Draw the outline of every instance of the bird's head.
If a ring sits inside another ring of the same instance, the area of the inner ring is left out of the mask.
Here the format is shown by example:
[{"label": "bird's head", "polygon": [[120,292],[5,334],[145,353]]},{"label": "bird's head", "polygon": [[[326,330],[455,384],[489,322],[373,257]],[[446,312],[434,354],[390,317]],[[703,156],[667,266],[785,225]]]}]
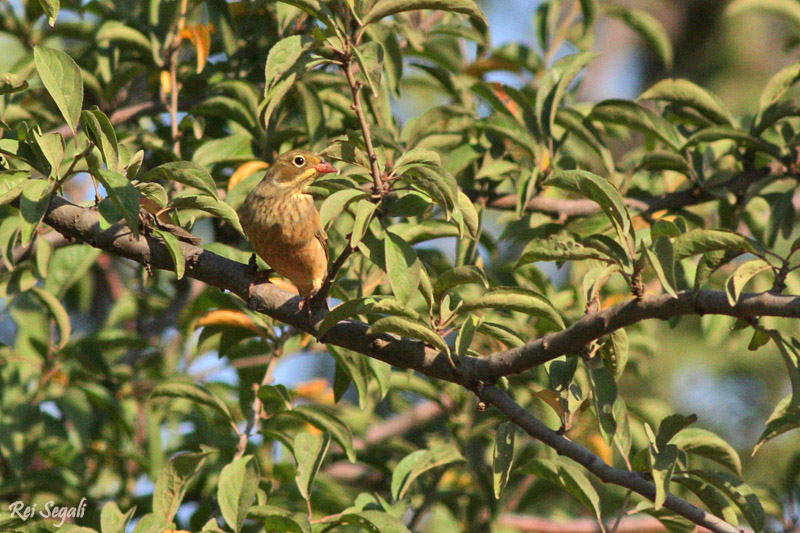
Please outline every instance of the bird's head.
[{"label": "bird's head", "polygon": [[323,174],[337,172],[336,168],[320,156],[310,151],[296,149],[285,153],[279,156],[274,163],[267,171],[264,181],[273,187],[277,187],[286,191],[295,191],[302,192],[318,177]]}]

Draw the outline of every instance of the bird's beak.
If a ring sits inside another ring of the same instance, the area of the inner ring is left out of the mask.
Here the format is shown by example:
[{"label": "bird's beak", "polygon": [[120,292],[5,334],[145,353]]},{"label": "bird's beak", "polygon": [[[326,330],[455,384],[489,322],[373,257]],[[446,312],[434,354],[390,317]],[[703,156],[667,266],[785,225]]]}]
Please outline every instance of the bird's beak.
[{"label": "bird's beak", "polygon": [[337,173],[338,175],[338,170],[330,163],[324,160],[323,160],[314,166],[314,167],[318,174]]}]

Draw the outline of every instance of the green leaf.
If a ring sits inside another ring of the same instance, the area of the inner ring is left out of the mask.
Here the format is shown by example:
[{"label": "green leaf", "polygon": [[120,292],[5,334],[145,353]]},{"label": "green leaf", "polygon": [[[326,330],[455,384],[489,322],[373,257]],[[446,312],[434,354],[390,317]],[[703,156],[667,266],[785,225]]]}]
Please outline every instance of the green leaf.
[{"label": "green leaf", "polygon": [[661,510],[669,492],[669,485],[676,465],[678,448],[674,445],[667,445],[656,451],[652,445],[650,446],[651,471],[656,489],[656,494],[654,500],[654,506],[655,510]]},{"label": "green leaf", "polygon": [[235,460],[224,467],[220,475],[217,490],[217,498],[221,512],[228,526],[238,533],[241,529],[248,515],[249,510],[255,499],[260,477],[258,464],[252,455],[248,455]]},{"label": "green leaf", "polygon": [[202,210],[218,217],[230,224],[234,229],[242,235],[245,235],[239,219],[235,210],[226,203],[215,198],[201,194],[190,194],[172,198],[171,205],[178,208],[189,208]]},{"label": "green leaf", "polygon": [[92,175],[100,181],[106,190],[109,197],[118,211],[122,214],[134,235],[139,236],[139,224],[140,194],[137,188],[127,179],[126,175],[116,170],[96,169],[91,169]]},{"label": "green leaf", "polygon": [[721,491],[735,503],[753,529],[758,532],[763,530],[765,517],[764,511],[758,498],[752,489],[746,483],[729,473],[722,471],[700,471],[694,470],[689,472],[690,475],[707,481]]},{"label": "green leaf", "polygon": [[27,246],[31,241],[39,224],[43,218],[49,205],[51,192],[53,184],[45,180],[39,180],[33,179],[25,182],[21,192],[19,209],[21,225],[21,246]]},{"label": "green leaf", "polygon": [[38,1],[48,18],[48,22],[52,28],[54,26],[56,21],[59,13],[60,7],[60,0],[38,0]]},{"label": "green leaf", "polygon": [[327,349],[336,362],[336,371],[333,388],[334,392],[334,401],[339,402],[352,383],[358,393],[359,405],[362,409],[366,407],[369,394],[368,387],[368,382],[370,371],[369,364],[364,355],[340,348],[329,345]]},{"label": "green leaf", "polygon": [[683,429],[697,421],[697,415],[686,416],[675,414],[665,417],[660,423],[658,432],[656,436],[655,445],[658,450],[662,449],[672,440],[674,436],[680,433]]},{"label": "green leaf", "polygon": [[800,407],[793,402],[792,394],[785,397],[778,403],[773,412],[767,421],[765,428],[753,450],[752,454],[754,455],[764,443],[782,434],[792,430],[800,428]]},{"label": "green leaf", "polygon": [[155,513],[148,513],[140,518],[135,527],[132,533],[162,533],[167,529],[174,525],[164,521],[161,517],[155,515]]},{"label": "green leaf", "polygon": [[601,353],[605,367],[611,372],[615,379],[619,379],[624,371],[628,360],[629,350],[629,341],[627,333],[624,329],[618,329],[610,334],[608,340],[603,346]]},{"label": "green leaf", "polygon": [[561,329],[565,327],[563,320],[558,312],[544,296],[521,288],[493,288],[480,297],[465,302],[456,312],[461,315],[478,309],[498,309],[516,311],[547,320]]},{"label": "green leaf", "polygon": [[757,253],[754,243],[745,237],[736,233],[723,230],[714,230],[696,229],[685,233],[673,241],[673,246],[675,254],[676,260],[680,260],[694,255],[721,250],[725,251],[729,250],[752,253]]},{"label": "green leaf", "polygon": [[775,15],[781,19],[790,23],[794,26],[796,31],[800,31],[800,5],[793,0],[735,0],[726,6],[725,13],[726,16],[733,16],[752,11],[761,12]]},{"label": "green leaf", "polygon": [[455,353],[460,356],[467,355],[475,334],[482,320],[481,318],[475,315],[468,315],[462,324],[457,335],[455,345]]},{"label": "green leaf", "polygon": [[723,494],[707,482],[693,478],[687,475],[679,473],[673,476],[673,480],[679,483],[693,492],[712,513],[734,526],[738,525],[738,517],[735,508]]},{"label": "green leaf", "polygon": [[363,17],[363,25],[368,25],[391,15],[402,12],[421,9],[432,9],[456,12],[468,15],[472,23],[478,30],[485,31],[488,27],[488,21],[478,5],[472,0],[378,0]]},{"label": "green leaf", "polygon": [[229,163],[246,162],[255,159],[255,154],[253,150],[254,138],[248,133],[238,133],[229,136],[204,142],[194,153],[192,160],[195,164],[204,167],[209,167],[219,163]]},{"label": "green leaf", "polygon": [[653,245],[653,252],[649,249],[645,248],[646,254],[662,285],[665,291],[673,297],[677,297],[677,287],[675,275],[675,252],[671,241],[667,236],[661,235],[654,240]]},{"label": "green leaf", "polygon": [[673,62],[673,47],[667,31],[659,20],[643,10],[626,8],[614,6],[608,6],[603,9],[604,14],[618,19],[639,35],[657,54],[667,69],[671,69]]},{"label": "green leaf", "polygon": [[406,180],[411,186],[420,190],[428,195],[442,207],[448,220],[457,203],[457,185],[454,177],[448,171],[441,167],[432,167],[424,165],[419,165],[408,169],[405,173]]},{"label": "green leaf", "polygon": [[434,285],[434,293],[436,298],[440,298],[443,294],[452,288],[466,284],[480,284],[485,288],[489,288],[489,283],[483,270],[476,266],[472,265],[463,265],[448,269],[439,274],[436,279]]},{"label": "green leaf", "polygon": [[424,450],[417,450],[404,457],[395,467],[392,472],[391,491],[393,499],[397,501],[403,498],[415,479],[425,472],[438,467],[448,465],[465,460],[456,447],[451,444],[443,444]]},{"label": "green leaf", "polygon": [[552,177],[547,180],[546,184],[579,194],[592,200],[599,204],[601,208],[615,226],[622,242],[630,241],[631,221],[629,212],[620,192],[607,180],[591,172],[580,170],[556,171]]},{"label": "green leaf", "polygon": [[189,481],[200,472],[205,462],[206,453],[182,453],[172,458],[162,469],[157,478],[153,494],[153,513],[166,524],[172,521],[179,508],[188,488]]},{"label": "green leaf", "polygon": [[790,336],[790,340],[786,340],[779,331],[769,330],[768,332],[783,356],[792,390],[792,405],[796,408],[800,408],[800,340]]},{"label": "green leaf", "polygon": [[515,119],[505,115],[495,113],[489,117],[475,124],[481,128],[495,133],[502,136],[525,149],[532,159],[537,159],[542,149],[537,143],[536,139],[532,136],[530,131]]},{"label": "green leaf", "polygon": [[333,15],[326,5],[320,0],[280,0],[281,2],[295,6],[307,12],[316,18],[325,22],[329,25],[329,22]]},{"label": "green leaf", "polygon": [[312,528],[307,514],[299,513],[293,513],[284,509],[269,505],[258,505],[250,508],[248,518],[255,520],[263,524],[264,528],[267,533],[312,533]]},{"label": "green leaf", "polygon": [[59,331],[59,341],[58,348],[62,350],[70,338],[71,332],[71,324],[69,316],[66,310],[61,303],[53,294],[38,286],[33,286],[31,290],[47,308],[55,321]]},{"label": "green leaf", "polygon": [[157,228],[151,228],[151,231],[160,237],[168,249],[174,263],[176,278],[178,279],[182,279],[185,272],[185,260],[179,240],[171,233],[167,231],[163,231]]},{"label": "green leaf", "polygon": [[599,495],[586,476],[571,460],[561,457],[555,460],[535,458],[523,467],[522,471],[544,479],[566,490],[588,508],[593,509],[596,517],[601,520]]},{"label": "green leaf", "polygon": [[202,191],[215,198],[218,198],[216,185],[213,179],[206,169],[196,163],[185,161],[178,161],[160,165],[144,174],[140,179],[142,182],[150,182],[159,180],[170,181],[175,181],[193,187]]},{"label": "green leaf", "polygon": [[526,246],[515,268],[541,261],[560,261],[594,259],[608,262],[610,257],[596,249],[585,246],[577,240],[575,235],[563,232],[544,239],[533,239]]},{"label": "green leaf", "polygon": [[506,345],[509,348],[515,348],[524,345],[525,341],[512,329],[502,325],[490,322],[484,322],[478,327],[478,331],[495,339]]},{"label": "green leaf", "polygon": [[676,128],[668,121],[651,110],[635,102],[624,100],[605,100],[595,105],[588,118],[593,121],[624,126],[654,137],[660,140],[675,151],[679,152],[683,144]]},{"label": "green leaf", "polygon": [[272,87],[288,72],[295,66],[300,59],[314,44],[314,39],[308,36],[302,35],[293,35],[282,39],[272,46],[268,55],[265,70],[265,77],[268,87]]},{"label": "green leaf", "polygon": [[398,301],[403,305],[407,304],[409,300],[416,292],[419,285],[421,264],[414,249],[403,239],[393,232],[387,229],[384,240],[384,249],[387,272],[392,290]]},{"label": "green leaf", "polygon": [[378,206],[367,199],[363,199],[358,202],[356,209],[356,214],[353,228],[350,235],[350,246],[354,248],[357,247],[366,234],[369,228],[369,225]]},{"label": "green leaf", "polygon": [[392,333],[420,340],[446,354],[449,354],[449,347],[440,335],[423,323],[401,316],[392,316],[382,318],[373,323],[367,331],[367,335],[374,335],[380,333]]},{"label": "green leaf", "polygon": [[424,165],[435,167],[441,166],[441,159],[438,153],[433,151],[417,148],[413,148],[400,156],[395,163],[394,168],[395,172],[401,174],[405,171],[415,166]]},{"label": "green leaf", "polygon": [[228,420],[233,421],[233,417],[228,408],[218,397],[201,386],[179,378],[178,378],[158,384],[149,395],[151,399],[164,397],[185,399],[189,401],[193,404],[199,404],[208,406],[217,410],[225,416]]},{"label": "green leaf", "polygon": [[657,83],[640,96],[639,100],[655,100],[664,101],[693,109],[714,123],[726,126],[733,126],[735,122],[730,112],[719,98],[697,85],[685,79],[666,79]]},{"label": "green leaf", "polygon": [[352,48],[363,74],[372,93],[375,98],[379,97],[380,93],[379,89],[383,67],[384,53],[383,46],[379,43],[372,40],[357,47]]},{"label": "green leaf", "polygon": [[319,436],[316,436],[304,431],[296,435],[294,442],[294,452],[297,463],[297,472],[295,480],[302,496],[306,501],[310,501],[310,496],[313,483],[316,476],[321,466],[330,444],[331,439],[330,434],[326,432]]},{"label": "green leaf", "polygon": [[16,92],[22,91],[28,88],[28,82],[23,76],[13,73],[0,73],[0,95],[9,94]]},{"label": "green leaf", "polygon": [[691,455],[702,456],[730,469],[738,475],[742,476],[741,467],[741,461],[737,452],[730,444],[712,432],[701,428],[688,428],[682,430],[672,438],[671,443],[675,444],[677,447]]},{"label": "green leaf", "polygon": [[367,531],[371,533],[410,533],[410,531],[399,518],[393,516],[386,512],[375,510],[362,510],[357,512],[348,512],[343,514],[338,518],[337,522],[343,524],[351,524],[359,527],[359,531]]},{"label": "green leaf", "polygon": [[762,272],[774,269],[767,261],[759,258],[743,262],[737,268],[728,278],[725,284],[725,289],[728,301],[732,306],[736,304],[743,288],[753,277]]},{"label": "green leaf", "polygon": [[117,139],[116,134],[107,116],[95,106],[90,110],[86,110],[82,112],[81,116],[84,128],[87,134],[92,141],[99,149],[107,168],[113,171],[121,171],[119,160]]},{"label": "green leaf", "polygon": [[123,514],[115,501],[108,501],[103,505],[100,516],[101,533],[125,533],[127,524],[133,516],[136,509],[135,506]]},{"label": "green leaf", "polygon": [[140,31],[117,20],[106,20],[100,26],[95,36],[95,41],[102,44],[107,44],[111,42],[124,43],[133,45],[143,52],[150,54],[152,53],[150,40]]},{"label": "green leaf", "polygon": [[580,0],[581,11],[583,15],[582,20],[583,35],[586,35],[594,26],[597,20],[597,14],[599,10],[598,0]]},{"label": "green leaf", "polygon": [[54,178],[59,177],[59,170],[65,154],[65,145],[64,140],[60,133],[56,132],[47,133],[40,135],[35,130],[34,137],[37,146],[48,163],[50,168],[49,177]]},{"label": "green leaf", "polygon": [[725,127],[710,127],[699,131],[687,140],[684,146],[684,150],[691,148],[703,143],[710,143],[720,141],[731,141],[744,147],[765,153],[776,159],[780,159],[781,153],[778,147],[763,140],[761,138],[755,137],[744,132]]},{"label": "green leaf", "polygon": [[346,188],[348,189],[339,190],[325,198],[320,208],[320,220],[323,227],[328,227],[328,224],[335,220],[347,207],[353,201],[369,198],[369,194],[360,189],[354,188]]},{"label": "green leaf", "polygon": [[[800,79],[800,62],[796,62],[782,69],[776,74],[770,78],[760,96],[760,106],[763,114],[764,109],[781,99],[786,92]],[[797,13],[800,17],[800,6]]]},{"label": "green leaf", "polygon": [[493,456],[493,486],[495,498],[499,499],[503,490],[509,479],[511,470],[514,451],[514,447],[516,426],[513,422],[503,422],[497,427],[495,445]]},{"label": "green leaf", "polygon": [[604,365],[598,368],[591,368],[589,372],[590,383],[593,394],[593,404],[601,433],[606,443],[610,445],[617,428],[617,424],[613,412],[613,407],[618,397],[617,385],[614,376]]},{"label": "green leaf", "polygon": [[74,134],[77,128],[84,96],[84,89],[80,69],[73,59],[63,52],[37,45],[34,49],[34,56],[36,67],[43,84],[55,102],[59,110]]},{"label": "green leaf", "polygon": [[[588,63],[600,54],[592,52],[581,52],[576,54],[566,56],[560,59],[547,70],[541,82],[537,91],[534,110],[544,136],[550,137],[555,119],[557,110],[569,86]],[[553,90],[546,90],[551,86]]]},{"label": "green leaf", "polygon": [[334,440],[343,448],[349,460],[354,463],[356,460],[356,453],[353,445],[351,432],[347,425],[342,421],[334,411],[325,408],[317,405],[304,404],[296,407],[293,410],[282,413],[300,418],[320,429],[329,432]]},{"label": "green leaf", "polygon": [[17,198],[21,193],[30,176],[30,171],[12,170],[0,170],[0,206],[8,204]]}]

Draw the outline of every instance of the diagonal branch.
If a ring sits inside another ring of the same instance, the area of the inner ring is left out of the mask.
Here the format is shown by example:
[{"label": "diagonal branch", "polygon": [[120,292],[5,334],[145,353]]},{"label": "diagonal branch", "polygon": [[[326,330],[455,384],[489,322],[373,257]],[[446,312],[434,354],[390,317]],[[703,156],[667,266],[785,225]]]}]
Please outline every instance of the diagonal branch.
[{"label": "diagonal branch", "polygon": [[[386,362],[400,368],[413,369],[429,376],[456,383],[475,391],[484,402],[494,405],[510,419],[535,438],[582,465],[605,482],[626,487],[651,500],[655,493],[654,485],[638,474],[614,468],[586,449],[548,428],[518,405],[504,392],[491,385],[498,376],[519,371],[562,354],[574,352],[586,343],[616,329],[650,318],[667,318],[684,314],[718,313],[744,318],[764,316],[800,317],[800,297],[768,294],[744,295],[732,307],[723,292],[701,291],[697,294],[682,292],[677,299],[666,295],[645,297],[620,304],[601,312],[586,316],[567,329],[530,343],[518,349],[494,354],[488,358],[462,357],[458,368],[453,368],[446,355],[415,340],[388,334],[367,335],[368,324],[350,320],[334,325],[325,336],[324,342],[343,347]],[[268,283],[252,286],[253,274],[248,265],[230,260],[191,244],[180,242],[186,265],[186,275],[223,290],[227,290],[245,299],[251,308],[304,331],[315,334],[315,330],[302,303],[303,299]],[[154,268],[173,271],[173,263],[168,248],[159,240],[146,234],[136,238],[126,225],[118,224],[101,231],[97,210],[78,206],[54,195],[43,220],[65,236]],[[669,496],[665,504],[667,508],[715,532],[737,531],[732,527],[680,498]]]},{"label": "diagonal branch", "polygon": [[[585,448],[549,428],[526,411],[505,392],[493,385],[476,390],[476,394],[486,403],[493,405],[512,421],[533,437],[580,464],[603,481],[627,488],[651,500],[655,499],[656,487],[652,482],[644,478],[640,473],[618,469],[611,466]],[[663,506],[697,524],[705,527],[713,532],[726,533],[739,533],[737,528],[691,504],[669,493]]]},{"label": "diagonal branch", "polygon": [[645,296],[620,303],[600,312],[588,314],[566,329],[529,342],[520,347],[496,353],[477,362],[476,374],[489,383],[502,376],[516,374],[566,354],[576,354],[589,343],[611,332],[647,319],[658,319],[665,320],[676,316],[714,314],[724,315],[745,319],[767,316],[791,318],[800,318],[800,296],[788,296],[765,293],[741,295],[735,305],[730,304],[725,293],[719,291],[701,290],[696,293],[682,290],[676,299],[666,294]]}]

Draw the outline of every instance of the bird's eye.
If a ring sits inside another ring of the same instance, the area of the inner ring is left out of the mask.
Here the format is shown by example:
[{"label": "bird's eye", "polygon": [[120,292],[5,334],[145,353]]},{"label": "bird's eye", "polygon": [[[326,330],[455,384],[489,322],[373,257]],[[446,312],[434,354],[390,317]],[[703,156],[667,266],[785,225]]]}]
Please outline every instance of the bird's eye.
[{"label": "bird's eye", "polygon": [[298,167],[302,167],[305,163],[306,162],[304,157],[300,156],[296,156],[293,160],[293,164]]}]

